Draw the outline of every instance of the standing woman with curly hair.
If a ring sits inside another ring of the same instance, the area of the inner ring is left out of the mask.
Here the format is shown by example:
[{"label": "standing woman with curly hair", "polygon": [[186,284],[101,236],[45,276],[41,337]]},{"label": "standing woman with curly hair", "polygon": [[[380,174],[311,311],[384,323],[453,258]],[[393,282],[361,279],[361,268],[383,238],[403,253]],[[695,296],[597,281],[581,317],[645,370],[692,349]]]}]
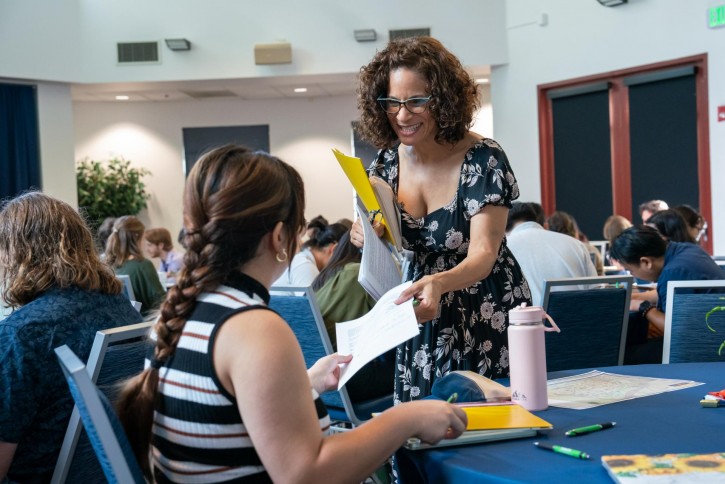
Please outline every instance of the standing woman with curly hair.
[{"label": "standing woman with curly hair", "polygon": [[114,269],[116,274],[129,276],[136,300],[142,303],[141,310],[143,315],[147,316],[158,307],[165,295],[165,291],[160,282],[157,271],[151,262],[144,257],[141,246],[145,230],[143,223],[137,218],[133,216],[124,216],[116,219],[106,245],[105,258],[106,262]]},{"label": "standing woman with curly hair", "polygon": [[73,407],[73,402],[53,349],[66,344],[84,361],[88,358],[96,331],[140,322],[141,316],[121,293],[121,284],[110,269],[99,258],[91,233],[80,214],[66,203],[38,192],[31,192],[8,201],[0,211],[0,277],[1,299],[15,310],[0,323],[0,481],[31,483],[50,481]]},{"label": "standing woman with curly hair", "polygon": [[[429,394],[433,380],[454,370],[470,370],[491,378],[509,376],[509,361],[507,340],[508,310],[524,302],[530,303],[530,291],[518,264],[506,245],[504,236],[508,210],[519,195],[518,186],[504,151],[495,141],[469,131],[479,101],[478,88],[458,59],[438,41],[427,36],[393,41],[361,69],[358,101],[361,117],[359,124],[361,135],[381,150],[368,172],[387,181],[392,187],[401,210],[403,246],[415,253],[407,279],[416,282],[399,297],[398,303],[414,297],[421,302],[416,308],[421,334],[397,348],[396,402],[420,398]],[[359,247],[363,245],[362,231],[357,223],[352,230],[352,242]]]},{"label": "standing woman with curly hair", "polygon": [[393,408],[353,431],[325,437],[330,421],[318,394],[337,386],[340,364],[351,360],[334,354],[321,359],[306,373],[300,346],[286,322],[267,307],[270,286],[289,264],[288,254],[294,254],[304,223],[304,188],[298,172],[274,156],[232,145],[214,149],[196,162],[187,180],[184,196],[184,224],[188,249],[175,286],[170,289],[155,327],[156,349],[148,368],[125,387],[119,405],[119,413],[137,457],[149,477],[153,475],[155,482],[360,482],[412,435],[428,442],[459,435],[466,426],[466,415],[457,407],[438,401],[417,402]]}]

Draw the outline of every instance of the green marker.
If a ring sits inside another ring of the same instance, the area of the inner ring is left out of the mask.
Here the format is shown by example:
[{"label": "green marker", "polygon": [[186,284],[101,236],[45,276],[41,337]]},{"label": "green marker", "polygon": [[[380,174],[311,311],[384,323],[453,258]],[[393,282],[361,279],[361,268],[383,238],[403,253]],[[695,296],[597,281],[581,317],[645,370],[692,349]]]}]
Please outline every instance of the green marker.
[{"label": "green marker", "polygon": [[576,436],[601,430],[614,427],[616,424],[616,422],[606,422],[608,423],[596,424],[587,426],[573,429],[566,432],[565,431],[565,435],[569,437]]},{"label": "green marker", "polygon": [[420,300],[416,299],[413,299],[412,305],[414,306],[414,307],[419,305],[420,304]]},{"label": "green marker", "polygon": [[584,452],[577,450],[557,445],[551,445],[538,442],[534,442],[534,445],[542,449],[549,450],[558,453],[566,455],[572,457],[585,460],[590,458],[590,456]]},{"label": "green marker", "polygon": [[447,400],[447,403],[454,403],[457,401],[458,395],[458,394],[454,392],[455,393],[451,394]]}]

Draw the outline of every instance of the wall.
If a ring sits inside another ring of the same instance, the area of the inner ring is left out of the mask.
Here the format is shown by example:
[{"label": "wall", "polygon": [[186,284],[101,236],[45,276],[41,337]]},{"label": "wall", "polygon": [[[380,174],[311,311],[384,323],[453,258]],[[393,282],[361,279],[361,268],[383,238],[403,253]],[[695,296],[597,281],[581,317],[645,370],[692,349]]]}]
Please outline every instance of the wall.
[{"label": "wall", "polygon": [[[335,148],[351,153],[351,138],[350,123],[358,117],[355,99],[351,96],[308,99],[271,99],[255,101],[212,100],[187,102],[139,103],[111,103],[79,102],[73,104],[75,136],[75,159],[91,158],[105,160],[115,156],[123,156],[136,166],[148,168],[153,174],[145,179],[152,197],[148,208],[139,216],[147,226],[165,226],[175,235],[181,227],[181,197],[184,183],[183,164],[182,127],[270,124],[270,144],[272,153],[291,164],[300,172],[306,187],[306,218],[311,218],[321,213],[331,221],[344,217],[353,218],[353,200],[351,186],[329,150]],[[488,136],[492,131],[491,107],[488,101],[488,86],[482,86],[482,107],[473,129]]]},{"label": "wall", "polygon": [[604,8],[594,0],[507,0],[506,5],[507,26],[511,27],[535,21],[541,12],[548,13],[548,26],[533,24],[507,29],[509,64],[492,68],[492,102],[497,138],[506,149],[520,182],[522,200],[540,200],[539,148],[536,85],[704,53],[708,53],[709,73],[709,103],[710,143],[714,253],[725,254],[725,190],[718,189],[725,177],[725,122],[717,122],[717,105],[725,105],[725,28],[709,30],[706,26],[706,7],[723,2],[684,2],[677,0],[632,0],[624,6]]}]

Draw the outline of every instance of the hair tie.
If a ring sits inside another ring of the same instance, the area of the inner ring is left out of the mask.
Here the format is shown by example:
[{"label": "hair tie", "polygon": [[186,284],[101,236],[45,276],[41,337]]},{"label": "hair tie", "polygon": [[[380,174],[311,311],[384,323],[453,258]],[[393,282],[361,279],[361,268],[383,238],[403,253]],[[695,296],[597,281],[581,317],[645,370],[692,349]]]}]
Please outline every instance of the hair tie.
[{"label": "hair tie", "polygon": [[165,364],[165,360],[161,360],[154,357],[151,361],[150,366],[152,368],[158,370]]},{"label": "hair tie", "polygon": [[118,229],[117,228],[113,228],[112,231],[113,234],[118,233]]}]

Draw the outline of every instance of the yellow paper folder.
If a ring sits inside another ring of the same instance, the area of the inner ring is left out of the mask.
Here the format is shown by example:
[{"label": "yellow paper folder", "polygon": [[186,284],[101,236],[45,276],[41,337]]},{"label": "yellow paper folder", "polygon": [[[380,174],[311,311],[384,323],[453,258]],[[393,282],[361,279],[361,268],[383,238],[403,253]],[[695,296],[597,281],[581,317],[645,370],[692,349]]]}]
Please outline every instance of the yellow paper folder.
[{"label": "yellow paper folder", "polygon": [[533,414],[519,405],[513,404],[509,405],[492,405],[463,407],[464,412],[468,415],[468,423],[467,430],[481,430],[514,429],[526,428],[533,429],[542,429],[553,428],[550,423]]}]

